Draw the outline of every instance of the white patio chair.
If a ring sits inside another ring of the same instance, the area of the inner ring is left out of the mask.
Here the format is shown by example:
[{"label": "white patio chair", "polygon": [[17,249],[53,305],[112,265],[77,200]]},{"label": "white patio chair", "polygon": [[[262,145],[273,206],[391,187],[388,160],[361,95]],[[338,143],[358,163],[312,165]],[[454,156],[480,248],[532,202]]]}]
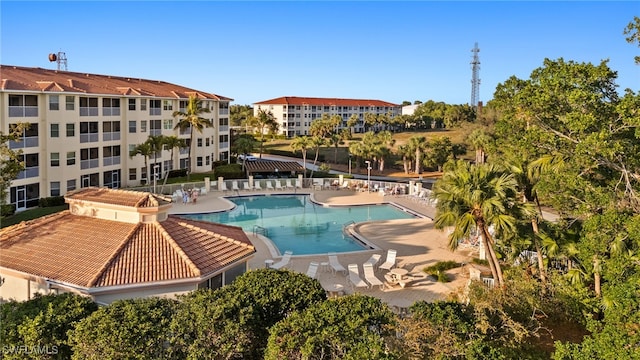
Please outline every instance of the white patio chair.
[{"label": "white patio chair", "polygon": [[390,270],[395,266],[396,260],[397,251],[393,249],[389,249],[387,253],[386,261],[378,267],[378,269],[389,270]]},{"label": "white patio chair", "polygon": [[271,181],[266,180],[266,189],[269,190],[274,191],[274,188],[271,182]]},{"label": "white patio chair", "polygon": [[349,187],[349,183],[348,181],[344,181],[341,187],[339,188],[344,189],[348,189]]},{"label": "white patio chair", "polygon": [[294,187],[291,182],[291,180],[286,180],[286,188],[289,189],[294,189]]},{"label": "white patio chair", "polygon": [[369,286],[365,281],[361,279],[359,274],[358,265],[356,264],[348,264],[349,279],[352,289],[364,287],[364,288],[368,288]]},{"label": "white patio chair", "polygon": [[373,254],[363,265],[370,264],[374,269],[383,255],[377,254]]},{"label": "white patio chair", "polygon": [[281,260],[278,262],[271,265],[270,264],[270,268],[275,269],[280,269],[287,266],[289,262],[292,255],[292,251],[285,251],[285,252]]},{"label": "white patio chair", "polygon": [[243,182],[243,190],[249,191],[252,190],[251,186],[250,186],[249,182]]},{"label": "white patio chair", "polygon": [[277,180],[275,180],[275,189],[278,190],[282,190],[284,189],[282,185],[281,181]]},{"label": "white patio chair", "polygon": [[223,192],[224,194],[227,190],[228,192],[228,189],[225,181],[222,181],[220,184],[219,190]]},{"label": "white patio chair", "polygon": [[234,191],[238,191],[240,190],[238,185],[237,181],[232,181],[232,190]]},{"label": "white patio chair", "polygon": [[375,286],[380,286],[380,290],[384,290],[384,283],[379,279],[375,276],[373,266],[371,263],[365,263],[363,266],[363,273],[366,281],[370,284],[369,288],[371,288]]},{"label": "white patio chair", "polygon": [[263,190],[260,184],[260,181],[255,181],[254,184],[254,189],[259,191]]},{"label": "white patio chair", "polygon": [[339,272],[346,273],[347,270],[343,267],[343,265],[339,262],[335,253],[328,253],[329,263],[330,267],[331,266],[333,274],[334,273]]},{"label": "white patio chair", "polygon": [[319,266],[319,263],[317,262],[310,262],[309,266],[307,270],[306,275],[313,279],[316,279],[317,275],[317,271]]}]

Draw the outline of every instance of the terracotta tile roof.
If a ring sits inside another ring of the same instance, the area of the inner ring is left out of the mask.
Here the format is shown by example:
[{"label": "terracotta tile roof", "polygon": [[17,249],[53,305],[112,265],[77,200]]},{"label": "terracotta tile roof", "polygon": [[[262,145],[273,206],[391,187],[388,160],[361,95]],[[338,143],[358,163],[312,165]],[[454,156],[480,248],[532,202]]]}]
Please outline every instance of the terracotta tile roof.
[{"label": "terracotta tile roof", "polygon": [[124,96],[149,96],[165,98],[187,99],[190,94],[196,94],[202,99],[232,101],[233,99],[219,95],[213,94],[158,80],[151,80],[129,77],[81,73],[66,71],[62,71],[39,68],[0,65],[0,72],[1,76],[0,89],[7,91],[11,90],[57,92],[67,92]]},{"label": "terracotta tile roof", "polygon": [[400,105],[378,100],[356,99],[325,98],[298,97],[281,97],[254,103],[257,105],[298,105],[333,106],[331,105],[340,106],[365,106],[388,107],[399,107]]},{"label": "terracotta tile roof", "polygon": [[170,200],[160,196],[145,192],[131,191],[114,189],[90,187],[88,188],[84,188],[71,192],[65,195],[66,199],[92,202],[115,205],[119,205],[139,208],[152,207],[156,207],[170,203]]},{"label": "terracotta tile roof", "polygon": [[300,172],[304,171],[303,167],[299,163],[295,162],[273,161],[267,160],[258,160],[254,161],[247,161],[245,164],[248,173],[275,172],[276,168],[280,172]]},{"label": "terracotta tile roof", "polygon": [[66,211],[5,228],[0,231],[0,266],[6,268],[61,282],[75,284],[82,287],[97,287],[138,284],[151,282],[195,278],[212,274],[233,263],[254,253],[255,249],[241,228],[186,219],[171,215],[163,222],[133,224],[74,215]]}]

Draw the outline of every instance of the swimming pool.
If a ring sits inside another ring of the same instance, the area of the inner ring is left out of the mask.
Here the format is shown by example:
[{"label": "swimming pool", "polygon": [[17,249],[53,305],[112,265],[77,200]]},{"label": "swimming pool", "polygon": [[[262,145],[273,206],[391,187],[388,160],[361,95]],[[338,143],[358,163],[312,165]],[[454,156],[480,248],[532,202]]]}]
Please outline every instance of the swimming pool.
[{"label": "swimming pool", "polygon": [[414,216],[392,205],[367,205],[343,207],[324,207],[311,201],[308,195],[273,195],[264,196],[231,197],[227,199],[233,202],[236,206],[233,210],[226,212],[180,215],[193,219],[239,226],[247,232],[253,232],[258,227],[265,229],[264,233],[277,247],[282,254],[289,249],[296,255],[318,254],[330,252],[345,252],[365,250],[367,247],[359,241],[343,234],[343,228],[347,223],[377,220],[404,219],[414,218]]}]

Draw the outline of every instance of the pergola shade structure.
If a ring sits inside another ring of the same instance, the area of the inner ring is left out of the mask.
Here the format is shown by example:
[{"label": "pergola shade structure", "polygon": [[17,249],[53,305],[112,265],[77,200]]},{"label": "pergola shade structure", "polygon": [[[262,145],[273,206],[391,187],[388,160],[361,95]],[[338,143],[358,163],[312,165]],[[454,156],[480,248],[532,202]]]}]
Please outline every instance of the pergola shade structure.
[{"label": "pergola shade structure", "polygon": [[258,160],[254,161],[247,161],[245,164],[245,169],[247,176],[278,177],[293,177],[298,173],[304,173],[304,168],[299,163],[295,162],[276,161],[266,160]]}]

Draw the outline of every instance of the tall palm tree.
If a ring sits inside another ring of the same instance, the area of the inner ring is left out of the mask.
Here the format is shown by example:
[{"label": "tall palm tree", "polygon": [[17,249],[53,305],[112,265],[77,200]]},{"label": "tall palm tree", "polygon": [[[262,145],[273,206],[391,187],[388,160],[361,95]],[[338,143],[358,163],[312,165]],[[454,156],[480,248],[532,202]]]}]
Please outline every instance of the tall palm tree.
[{"label": "tall palm tree", "polygon": [[260,144],[260,153],[259,157],[262,158],[264,139],[265,132],[265,128],[269,131],[274,128],[274,124],[278,124],[272,112],[264,109],[259,109],[256,117],[252,116],[248,118],[249,122],[249,125],[254,127],[258,129],[260,133],[261,137]]},{"label": "tall palm tree", "polygon": [[404,144],[406,145],[402,145],[398,146],[397,151],[396,150],[397,155],[402,157],[403,165],[404,170],[405,174],[409,174],[409,171],[411,167],[411,160],[414,154],[414,153],[408,144]]},{"label": "tall palm tree", "polygon": [[[239,138],[234,142],[234,148],[237,154],[245,154],[253,152],[256,145],[256,143],[253,139],[253,137],[243,136]],[[246,160],[246,156],[244,156],[242,164],[242,169],[244,172]]]},{"label": "tall palm tree", "polygon": [[482,242],[489,255],[489,264],[493,275],[500,286],[504,285],[503,273],[494,248],[496,242],[488,228],[495,228],[495,234],[510,234],[516,231],[517,218],[523,215],[525,210],[520,205],[517,195],[517,182],[514,175],[502,171],[492,164],[473,165],[461,160],[446,163],[443,177],[434,185],[434,195],[437,200],[435,226],[440,229],[450,226],[455,227],[449,236],[449,248],[455,250],[458,246],[459,242],[469,236],[473,229],[480,229]]},{"label": "tall palm tree", "polygon": [[421,156],[426,147],[427,142],[425,136],[412,136],[409,140],[408,146],[415,152],[415,174],[422,174],[422,160]]},{"label": "tall palm tree", "polygon": [[485,162],[485,151],[484,151],[490,142],[491,138],[483,129],[479,128],[471,132],[467,138],[467,139],[471,144],[474,148],[476,153],[475,156],[475,164],[481,164]]},{"label": "tall palm tree", "polygon": [[144,157],[144,164],[147,176],[146,184],[150,183],[149,182],[149,178],[150,174],[148,164],[148,159],[154,153],[152,146],[149,142],[145,142],[135,146],[133,150],[129,153],[129,157],[132,158],[135,156],[140,155]]},{"label": "tall palm tree", "polygon": [[149,135],[149,136],[145,142],[149,143],[153,151],[153,155],[154,159],[153,164],[154,174],[152,175],[156,176],[155,171],[155,167],[157,163],[158,154],[162,152],[165,141],[165,137],[162,135]]},{"label": "tall palm tree", "polygon": [[343,132],[338,134],[331,134],[329,138],[328,139],[328,144],[334,147],[334,163],[337,164],[337,156],[338,148],[339,146],[344,144]]},{"label": "tall palm tree", "polygon": [[311,136],[310,141],[311,149],[312,147],[315,151],[315,156],[313,164],[314,166],[312,169],[311,173],[311,177],[313,177],[314,170],[316,165],[319,154],[319,151],[320,147],[325,146],[327,143],[326,139],[319,136]]},{"label": "tall palm tree", "polygon": [[303,176],[306,177],[306,161],[307,151],[312,145],[310,138],[306,136],[298,136],[293,139],[290,145],[293,150],[296,151],[300,150],[302,152],[303,160],[303,166],[305,170]]},{"label": "tall palm tree", "polygon": [[201,114],[210,112],[210,109],[202,107],[202,101],[195,95],[190,95],[186,110],[187,111],[174,111],[172,116],[180,118],[174,129],[179,129],[183,131],[190,128],[190,148],[188,160],[189,166],[187,173],[187,179],[190,180],[190,174],[193,168],[192,155],[194,147],[194,143],[193,139],[194,133],[194,129],[201,133],[205,127],[213,127],[212,122],[208,119],[203,118]]},{"label": "tall palm tree", "polygon": [[177,137],[177,136],[173,135],[171,136],[165,136],[164,141],[164,146],[166,150],[170,150],[170,155],[171,163],[173,166],[174,156],[174,149],[178,148],[182,148],[186,147],[186,144],[184,140]]}]

